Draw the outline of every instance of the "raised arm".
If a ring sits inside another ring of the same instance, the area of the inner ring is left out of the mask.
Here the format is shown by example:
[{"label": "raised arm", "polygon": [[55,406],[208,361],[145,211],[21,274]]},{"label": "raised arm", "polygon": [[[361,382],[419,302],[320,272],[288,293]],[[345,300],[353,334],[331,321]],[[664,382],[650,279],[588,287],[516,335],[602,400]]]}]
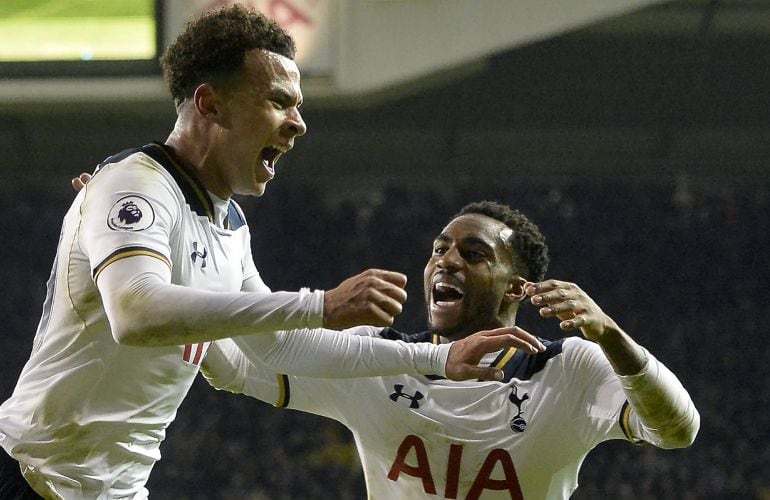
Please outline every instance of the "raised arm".
[{"label": "raised arm", "polygon": [[700,417],[688,393],[674,374],[627,334],[576,284],[555,280],[527,285],[527,293],[543,317],[554,317],[560,319],[560,328],[565,331],[580,330],[585,338],[599,345],[620,380],[629,403],[635,412],[641,425],[639,437],[659,447],[666,448],[679,448],[691,445],[699,429]]}]

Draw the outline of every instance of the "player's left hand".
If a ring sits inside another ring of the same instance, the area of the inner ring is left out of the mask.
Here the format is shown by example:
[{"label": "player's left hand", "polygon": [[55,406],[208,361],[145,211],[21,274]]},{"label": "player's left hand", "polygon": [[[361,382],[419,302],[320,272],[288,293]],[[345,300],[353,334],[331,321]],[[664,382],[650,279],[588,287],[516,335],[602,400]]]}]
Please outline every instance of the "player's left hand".
[{"label": "player's left hand", "polygon": [[532,304],[539,308],[539,314],[543,317],[555,317],[561,320],[559,327],[565,331],[580,329],[586,339],[597,342],[605,332],[619,328],[612,318],[605,314],[592,298],[576,284],[552,279],[537,283],[529,283],[525,286],[525,290],[530,299]]},{"label": "player's left hand", "polygon": [[73,178],[71,181],[72,186],[77,193],[84,188],[86,184],[90,181],[91,175],[87,173],[82,173],[77,177]]},{"label": "player's left hand", "polygon": [[502,370],[492,367],[477,366],[481,359],[486,354],[506,348],[513,347],[532,354],[544,351],[545,347],[538,339],[521,328],[515,327],[504,327],[491,330],[480,331],[454,342],[450,349],[446,365],[446,377],[456,381],[469,379],[490,380],[501,380],[503,376]]}]

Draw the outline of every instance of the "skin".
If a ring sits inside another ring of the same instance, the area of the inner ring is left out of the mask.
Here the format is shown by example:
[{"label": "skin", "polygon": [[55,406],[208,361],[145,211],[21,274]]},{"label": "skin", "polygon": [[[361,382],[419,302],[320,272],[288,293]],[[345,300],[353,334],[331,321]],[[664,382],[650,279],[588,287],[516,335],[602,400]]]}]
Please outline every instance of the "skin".
[{"label": "skin", "polygon": [[[519,302],[525,298],[524,286],[527,281],[516,274],[513,255],[507,243],[500,235],[509,233],[505,224],[490,217],[479,214],[466,214],[451,221],[434,241],[432,254],[424,269],[424,288],[428,312],[428,318],[431,328],[447,339],[452,340],[463,338],[475,331],[514,325]],[[463,295],[460,300],[445,303],[437,300],[433,292],[437,283],[445,283],[459,289]]]},{"label": "skin", "polygon": [[560,320],[560,328],[564,331],[580,331],[586,339],[596,343],[600,346],[617,374],[622,375],[636,374],[643,368],[645,361],[645,354],[641,346],[622,330],[612,318],[603,312],[593,299],[574,283],[556,280],[549,280],[539,283],[527,284],[526,291],[532,304],[539,308],[539,314],[545,318],[556,318]]},{"label": "skin", "polygon": [[[281,155],[293,147],[295,138],[305,134],[307,128],[299,109],[303,100],[300,84],[300,73],[294,61],[278,54],[255,48],[246,54],[242,77],[230,88],[217,89],[210,83],[199,84],[192,97],[181,105],[175,127],[165,143],[172,147],[196,170],[201,181],[207,189],[222,199],[228,199],[234,194],[260,196],[265,193],[266,185],[275,175],[274,167]],[[265,148],[274,148],[280,152],[272,159],[265,156]]]},{"label": "skin", "polygon": [[[580,331],[586,339],[599,344],[618,375],[637,374],[645,364],[644,350],[620,328],[615,321],[602,310],[590,296],[574,283],[556,280],[533,283],[527,281],[516,273],[516,257],[506,240],[509,231],[505,224],[493,218],[479,214],[466,214],[451,221],[434,241],[433,252],[424,270],[424,287],[430,328],[448,340],[461,339],[480,329],[490,329],[514,325],[519,303],[528,297],[543,318],[557,318],[563,331]],[[441,282],[454,286],[462,292],[462,299],[442,303],[434,297],[435,284]],[[525,331],[517,328],[518,335],[536,346],[539,342]]]}]

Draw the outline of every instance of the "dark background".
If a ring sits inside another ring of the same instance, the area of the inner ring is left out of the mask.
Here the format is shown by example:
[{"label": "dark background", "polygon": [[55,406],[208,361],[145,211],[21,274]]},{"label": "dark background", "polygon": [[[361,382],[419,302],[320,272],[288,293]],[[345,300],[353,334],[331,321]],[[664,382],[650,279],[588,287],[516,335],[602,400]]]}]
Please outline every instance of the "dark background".
[{"label": "dark background", "polygon": [[[396,326],[404,331],[423,328],[421,276],[432,238],[454,212],[470,200],[495,199],[519,208],[540,225],[552,249],[551,277],[578,282],[615,319],[681,377],[701,412],[702,428],[695,445],[687,450],[665,451],[618,442],[603,444],[587,457],[576,498],[770,499],[767,341],[770,291],[770,174],[766,159],[770,150],[770,39],[763,32],[715,32],[708,8],[743,4],[749,14],[764,15],[763,2],[676,2],[662,8],[671,17],[689,4],[704,7],[697,29],[687,32],[584,30],[494,56],[470,76],[464,70],[390,94],[338,103],[306,101],[305,114],[310,132],[278,166],[277,176],[263,198],[241,200],[251,223],[256,264],[272,289],[327,288],[372,265],[408,273],[410,299]],[[8,292],[2,306],[1,394],[8,395],[28,356],[63,215],[73,196],[68,180],[114,152],[166,137],[175,118],[170,103],[0,106],[2,235],[0,277]],[[348,430],[333,422],[213,390],[198,380],[171,428],[149,486],[153,498],[197,499],[268,498],[365,498],[361,473]],[[544,337],[557,338],[558,329],[524,309],[520,323]]]}]

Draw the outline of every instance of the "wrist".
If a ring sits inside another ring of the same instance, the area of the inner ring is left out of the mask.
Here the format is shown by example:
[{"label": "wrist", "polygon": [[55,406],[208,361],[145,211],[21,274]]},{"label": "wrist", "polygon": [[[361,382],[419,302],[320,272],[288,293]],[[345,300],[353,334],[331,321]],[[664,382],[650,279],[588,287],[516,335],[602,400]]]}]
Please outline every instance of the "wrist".
[{"label": "wrist", "polygon": [[616,374],[624,376],[636,374],[640,372],[647,363],[647,355],[645,350],[628,336],[622,329],[614,325],[613,327],[605,328],[601,336],[594,340],[599,345],[612,366]]}]

